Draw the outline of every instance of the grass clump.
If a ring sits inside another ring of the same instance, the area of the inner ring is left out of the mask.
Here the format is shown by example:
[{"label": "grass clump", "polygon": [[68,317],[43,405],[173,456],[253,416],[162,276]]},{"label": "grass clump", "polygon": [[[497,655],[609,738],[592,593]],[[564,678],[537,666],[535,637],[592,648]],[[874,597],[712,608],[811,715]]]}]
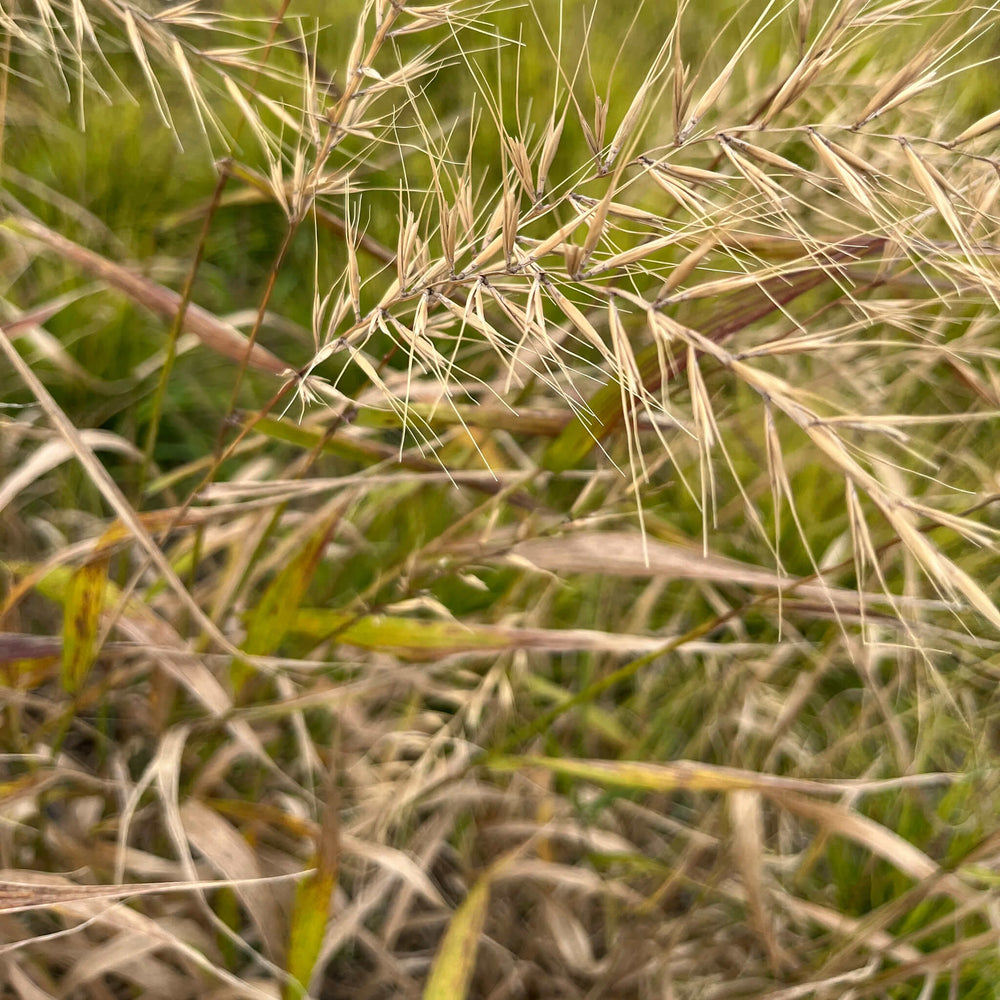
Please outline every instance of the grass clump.
[{"label": "grass clump", "polygon": [[639,7],[625,18],[599,5],[363,2],[308,14],[183,4],[156,10],[110,0],[4,14],[3,246],[0,675],[0,965],[11,996],[134,997],[881,997],[992,996],[996,977],[997,388],[997,11],[967,2],[787,2]]}]

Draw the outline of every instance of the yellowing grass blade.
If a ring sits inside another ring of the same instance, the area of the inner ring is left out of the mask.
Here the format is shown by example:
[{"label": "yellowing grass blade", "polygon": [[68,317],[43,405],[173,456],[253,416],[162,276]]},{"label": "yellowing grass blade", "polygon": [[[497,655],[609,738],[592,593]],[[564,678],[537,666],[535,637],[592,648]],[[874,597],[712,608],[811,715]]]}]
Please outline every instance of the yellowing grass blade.
[{"label": "yellowing grass blade", "polygon": [[338,510],[316,531],[310,535],[296,554],[274,579],[268,587],[254,610],[248,623],[245,650],[252,654],[269,654],[277,648],[315,573],[319,560],[340,515],[340,507],[338,503]]},{"label": "yellowing grass blade", "polygon": [[101,612],[104,605],[107,579],[107,560],[99,559],[82,566],[73,572],[66,589],[64,605],[62,669],[61,674],[63,689],[69,694],[76,694],[82,687],[98,652],[98,638]]},{"label": "yellowing grass blade", "polygon": [[487,915],[492,884],[513,861],[523,853],[524,844],[501,857],[479,878],[453,916],[433,962],[421,1000],[464,1000],[468,995],[479,943]]},{"label": "yellowing grass blade", "polygon": [[[342,504],[339,500],[333,511],[328,514],[318,529],[308,536],[297,552],[271,582],[249,616],[244,650],[251,655],[268,655],[276,650],[288,629],[288,625],[305,595],[330,536],[341,514]],[[243,660],[235,660],[233,666],[232,675],[234,686],[238,690],[246,679],[250,668]]]},{"label": "yellowing grass blade", "polygon": [[283,1000],[295,1000],[306,995],[306,988],[300,984],[308,983],[321,947],[328,917],[329,902],[336,885],[336,875],[316,873],[303,880],[297,888],[287,955],[287,970],[293,978],[285,986],[282,993]]},{"label": "yellowing grass blade", "polygon": [[488,908],[491,878],[488,872],[473,887],[453,917],[431,968],[431,973],[423,994],[423,1000],[463,1000],[468,994],[468,989],[475,966],[476,955]]},{"label": "yellowing grass blade", "polygon": [[292,978],[286,984],[282,992],[282,1000],[297,1000],[305,994],[323,943],[331,902],[338,880],[340,853],[339,797],[332,782],[327,782],[324,815],[316,836],[315,870],[298,884],[290,925],[287,959],[287,970]]},{"label": "yellowing grass blade", "polygon": [[925,773],[885,779],[853,779],[831,780],[802,779],[689,760],[680,760],[662,764],[625,760],[551,758],[527,755],[512,757],[498,755],[487,762],[491,770],[502,772],[523,771],[538,767],[561,775],[607,786],[658,792],[669,792],[678,790],[716,792],[757,791],[770,796],[798,793],[839,797],[847,792],[883,792],[904,787],[937,784],[950,781],[955,777],[946,773]]}]

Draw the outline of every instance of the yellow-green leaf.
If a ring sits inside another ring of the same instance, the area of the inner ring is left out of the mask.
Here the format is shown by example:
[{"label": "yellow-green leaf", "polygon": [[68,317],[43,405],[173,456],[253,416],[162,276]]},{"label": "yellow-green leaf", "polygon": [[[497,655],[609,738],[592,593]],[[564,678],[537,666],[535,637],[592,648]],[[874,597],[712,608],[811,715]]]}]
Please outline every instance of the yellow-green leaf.
[{"label": "yellow-green leaf", "polygon": [[[339,504],[336,509],[325,518],[318,529],[310,535],[291,559],[269,584],[257,604],[248,615],[246,640],[242,648],[250,655],[269,655],[277,649],[289,626],[311,582],[330,535],[341,515],[342,508]],[[233,664],[232,676],[235,689],[239,689],[251,670],[245,662],[239,661]]]},{"label": "yellow-green leaf", "polygon": [[328,918],[330,900],[336,885],[336,877],[329,874],[322,875],[317,872],[301,881],[297,888],[291,921],[287,958],[287,970],[292,978],[288,981],[283,989],[283,1000],[296,1000],[304,996],[323,941]]},{"label": "yellow-green leaf", "polygon": [[479,943],[487,914],[492,876],[488,872],[475,884],[459,907],[451,921],[433,963],[423,995],[423,1000],[462,1000],[466,997],[473,972]]},{"label": "yellow-green leaf", "polygon": [[247,637],[243,648],[252,655],[267,655],[274,651],[288,630],[289,625],[311,581],[334,524],[339,516],[339,512],[309,537],[301,548],[274,578],[249,616],[247,624]]},{"label": "yellow-green leaf", "polygon": [[679,790],[728,791],[739,789],[753,789],[774,780],[772,776],[739,769],[688,761],[679,761],[663,764],[653,764],[634,761],[563,759],[526,756],[522,757],[498,757],[491,760],[490,765],[494,770],[507,771],[541,767],[558,774],[604,785],[659,792]]},{"label": "yellow-green leaf", "polygon": [[298,884],[291,921],[287,958],[287,970],[291,977],[283,989],[283,1000],[297,1000],[306,994],[323,941],[331,902],[338,878],[340,853],[339,798],[331,782],[326,789],[324,817],[317,833],[315,871]]},{"label": "yellow-green leaf", "polygon": [[526,844],[521,844],[504,854],[486,870],[472,887],[452,918],[431,967],[430,973],[421,1000],[465,1000],[474,970],[478,946],[486,920],[492,884],[525,850]]},{"label": "yellow-green leaf", "polygon": [[947,774],[929,773],[898,778],[823,780],[795,778],[721,765],[685,760],[660,764],[626,760],[552,758],[537,756],[505,756],[497,754],[486,762],[493,771],[508,772],[542,768],[561,775],[607,786],[663,793],[679,790],[729,793],[740,790],[758,791],[771,796],[786,796],[791,793],[831,796],[839,796],[847,792],[880,792],[910,785],[935,784],[951,779]]},{"label": "yellow-green leaf", "polygon": [[96,656],[101,612],[104,604],[107,579],[107,560],[99,559],[79,567],[73,572],[66,590],[64,605],[62,670],[61,677],[64,690],[71,695],[77,693],[82,687]]},{"label": "yellow-green leaf", "polygon": [[415,660],[433,659],[454,652],[506,648],[512,645],[511,638],[488,626],[468,626],[457,622],[428,620],[388,615],[355,616],[341,611],[317,608],[299,609],[290,625],[291,630],[318,640],[334,635],[346,644],[388,652]]}]

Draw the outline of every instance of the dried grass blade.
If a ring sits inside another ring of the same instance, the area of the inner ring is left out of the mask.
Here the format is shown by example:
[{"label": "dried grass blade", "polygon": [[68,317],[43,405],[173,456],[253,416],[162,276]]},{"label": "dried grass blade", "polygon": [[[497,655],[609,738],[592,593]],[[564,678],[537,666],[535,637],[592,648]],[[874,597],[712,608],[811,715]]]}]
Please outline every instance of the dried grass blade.
[{"label": "dried grass blade", "polygon": [[[77,265],[125,294],[141,305],[169,319],[173,319],[181,306],[181,296],[174,291],[149,280],[69,240],[34,220],[19,217],[5,220],[3,227],[39,241],[73,264]],[[288,365],[257,343],[248,351],[249,342],[239,331],[193,303],[189,303],[185,311],[184,329],[198,337],[207,347],[228,358],[269,374],[284,375],[291,370]]]},{"label": "dried grass blade", "polygon": [[266,885],[300,879],[306,872],[277,875],[248,880],[231,880],[170,881],[108,885],[80,885],[56,875],[46,876],[34,871],[11,869],[0,870],[0,913],[12,913],[59,907],[69,903],[104,899],[119,900],[142,896],[176,892],[183,893],[209,891],[222,888],[234,888],[238,883]]},{"label": "dried grass blade", "polygon": [[746,895],[750,921],[764,945],[772,970],[777,974],[787,961],[778,942],[774,922],[768,913],[768,901],[764,883],[764,837],[761,793],[738,789],[728,796],[728,810],[733,833],[733,855]]},{"label": "dried grass blade", "polygon": [[[263,989],[225,970],[210,959],[198,948],[188,943],[165,922],[158,922],[122,905],[101,906],[99,899],[88,898],[80,891],[85,887],[73,887],[72,891],[78,894],[75,898],[55,905],[65,917],[83,922],[95,921],[111,931],[139,934],[157,942],[157,946],[169,953],[174,953],[204,972],[211,979],[223,982],[240,997],[249,1000],[275,1000],[273,991]],[[65,885],[68,881],[60,876],[29,872],[19,872],[25,882],[36,879],[48,888]],[[121,887],[115,886],[115,896],[126,896],[131,893],[120,893]],[[24,942],[16,942],[13,946],[9,945],[0,948],[20,947]],[[156,891],[164,891],[158,884]],[[106,887],[90,887],[98,890]]]},{"label": "dried grass blade", "polygon": [[200,801],[192,798],[180,805],[180,817],[188,840],[213,868],[232,884],[234,891],[243,904],[264,945],[265,951],[271,960],[280,961],[283,947],[283,920],[276,896],[271,886],[259,884],[261,875],[256,854],[241,834],[223,817]]},{"label": "dried grass blade", "polygon": [[[773,797],[781,807],[819,824],[826,834],[835,834],[846,837],[887,861],[912,878],[918,880],[941,876],[941,869],[932,859],[902,837],[882,825],[841,804],[820,801],[794,793],[780,792]],[[958,900],[967,900],[976,894],[954,875],[945,874],[938,883],[941,889]]]},{"label": "dried grass blade", "polygon": [[70,995],[85,995],[86,987],[95,981],[102,982],[105,973],[117,974],[131,980],[135,987],[139,985],[135,970],[137,964],[141,965],[144,972],[155,971],[163,989],[183,990],[186,984],[184,976],[173,972],[152,954],[160,945],[143,934],[122,930],[87,951],[83,957],[74,961],[71,969],[60,985]]},{"label": "dried grass blade", "polygon": [[[40,479],[43,475],[74,456],[74,451],[66,440],[54,439],[43,444],[0,481],[0,513],[24,490]],[[107,431],[87,428],[80,431],[81,437],[94,450],[111,450],[141,462],[141,451],[124,439]]]},{"label": "dried grass blade", "polygon": [[223,649],[237,656],[238,651],[193,598],[160,548],[153,539],[128,501],[77,429],[58,405],[0,328],[0,351],[6,354],[11,364],[39,403],[52,423],[70,446],[89,477],[121,520],[127,527],[183,604],[206,634]]}]

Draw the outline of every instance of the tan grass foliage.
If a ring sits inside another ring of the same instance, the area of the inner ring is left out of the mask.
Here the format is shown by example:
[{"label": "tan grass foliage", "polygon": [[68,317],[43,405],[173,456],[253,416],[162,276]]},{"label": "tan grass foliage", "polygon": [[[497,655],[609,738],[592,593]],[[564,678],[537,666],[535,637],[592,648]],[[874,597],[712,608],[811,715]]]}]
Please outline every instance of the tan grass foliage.
[{"label": "tan grass foliage", "polygon": [[[988,996],[997,979],[995,688],[1000,671],[997,311],[1000,300],[996,57],[1000,8],[967,0],[751,0],[736,4],[648,3],[617,15],[609,3],[359,0],[304,16],[290,9],[41,1],[0,11],[4,279],[0,371],[0,984],[10,997],[559,998]],[[130,101],[144,113],[133,163],[127,125],[111,120]],[[112,197],[89,197],[87,184],[107,173]],[[171,181],[147,181],[169,147]]]}]

